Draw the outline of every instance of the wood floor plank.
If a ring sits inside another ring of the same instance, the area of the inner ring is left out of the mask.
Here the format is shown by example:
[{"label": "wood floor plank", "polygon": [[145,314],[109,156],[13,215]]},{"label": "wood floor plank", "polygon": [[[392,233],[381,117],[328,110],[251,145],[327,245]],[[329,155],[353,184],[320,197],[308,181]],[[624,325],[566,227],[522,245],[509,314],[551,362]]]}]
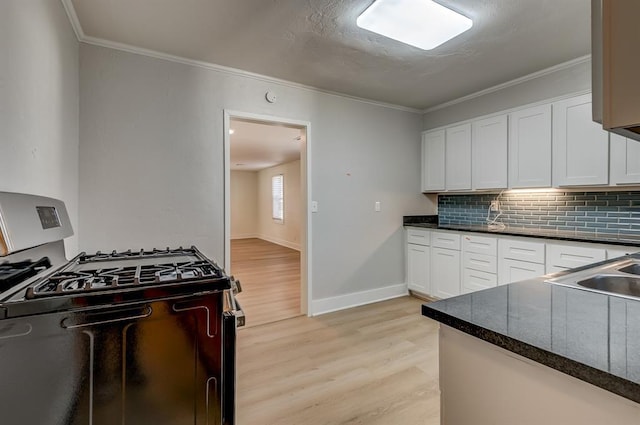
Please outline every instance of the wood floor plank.
[{"label": "wood floor plank", "polygon": [[294,317],[301,314],[300,301],[300,252],[259,239],[258,238],[231,240],[231,271],[236,279],[240,280],[243,292],[237,297],[246,315],[246,326],[249,327]]},{"label": "wood floor plank", "polygon": [[238,425],[345,425],[349,424],[386,425],[405,424],[435,425],[439,423],[439,405],[437,323],[420,315],[421,300],[410,297],[396,299],[311,318],[302,316],[240,330],[238,334]]}]

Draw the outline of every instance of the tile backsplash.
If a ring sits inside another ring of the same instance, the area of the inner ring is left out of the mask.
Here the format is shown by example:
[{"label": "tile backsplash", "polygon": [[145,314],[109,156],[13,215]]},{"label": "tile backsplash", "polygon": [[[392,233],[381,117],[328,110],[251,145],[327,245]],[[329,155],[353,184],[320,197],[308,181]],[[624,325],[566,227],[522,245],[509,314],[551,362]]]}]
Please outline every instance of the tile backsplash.
[{"label": "tile backsplash", "polygon": [[[572,192],[552,191],[536,192],[506,192],[502,194],[464,194],[458,195],[448,194],[438,195],[438,213],[440,225],[478,225],[487,224],[487,214],[491,201],[498,199],[500,206],[501,214],[496,221],[512,228],[576,231],[607,235],[624,234],[640,235],[640,191],[602,192]],[[492,221],[499,213],[492,211],[489,217]]]}]

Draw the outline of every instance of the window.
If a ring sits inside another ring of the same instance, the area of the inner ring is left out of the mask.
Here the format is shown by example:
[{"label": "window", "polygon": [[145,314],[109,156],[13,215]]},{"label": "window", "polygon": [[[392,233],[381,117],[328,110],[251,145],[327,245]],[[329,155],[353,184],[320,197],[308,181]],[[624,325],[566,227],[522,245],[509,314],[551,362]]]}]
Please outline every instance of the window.
[{"label": "window", "polygon": [[282,222],[284,218],[284,184],[283,180],[284,176],[281,174],[272,177],[272,218],[278,222]]}]

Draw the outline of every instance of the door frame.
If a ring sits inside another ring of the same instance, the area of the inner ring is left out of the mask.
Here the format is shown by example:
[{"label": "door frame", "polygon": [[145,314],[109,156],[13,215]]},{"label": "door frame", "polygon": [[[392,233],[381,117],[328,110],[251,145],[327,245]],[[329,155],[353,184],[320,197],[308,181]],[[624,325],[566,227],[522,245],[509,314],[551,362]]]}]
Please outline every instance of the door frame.
[{"label": "door frame", "polygon": [[231,271],[230,257],[231,225],[230,198],[230,121],[235,118],[256,121],[271,124],[283,124],[306,128],[306,140],[303,145],[300,152],[302,168],[301,173],[301,191],[304,209],[301,230],[301,283],[301,313],[308,316],[312,316],[312,271],[311,254],[312,250],[311,213],[311,142],[311,123],[308,121],[225,109],[223,121],[224,141],[224,250],[223,254],[225,270]]}]

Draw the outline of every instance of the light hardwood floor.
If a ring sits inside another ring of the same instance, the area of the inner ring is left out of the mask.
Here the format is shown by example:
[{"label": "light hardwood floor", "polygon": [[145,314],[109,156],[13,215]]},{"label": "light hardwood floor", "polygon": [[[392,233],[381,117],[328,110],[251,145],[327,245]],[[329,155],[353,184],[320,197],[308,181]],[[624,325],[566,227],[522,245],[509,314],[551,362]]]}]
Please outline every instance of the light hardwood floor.
[{"label": "light hardwood floor", "polygon": [[239,239],[231,241],[231,270],[236,279],[240,280],[243,292],[238,295],[238,299],[246,315],[246,326],[253,326],[293,317],[300,315],[300,252],[259,239]]},{"label": "light hardwood floor", "polygon": [[355,424],[378,425],[439,425],[439,407],[437,323],[420,315],[421,300],[410,297],[396,299],[311,318],[303,316],[241,330],[238,334],[238,364],[237,417],[239,425],[332,425]]}]

